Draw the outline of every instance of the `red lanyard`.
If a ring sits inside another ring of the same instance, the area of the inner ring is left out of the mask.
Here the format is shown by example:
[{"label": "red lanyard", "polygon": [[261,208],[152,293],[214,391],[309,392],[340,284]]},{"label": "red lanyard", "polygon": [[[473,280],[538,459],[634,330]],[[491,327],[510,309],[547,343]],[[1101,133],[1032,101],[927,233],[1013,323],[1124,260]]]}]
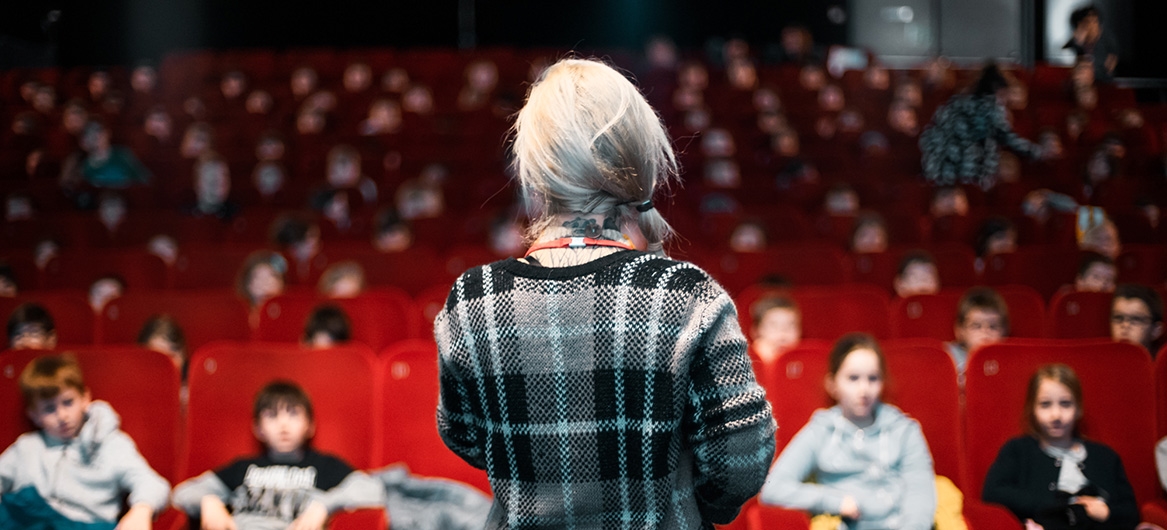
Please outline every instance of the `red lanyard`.
[{"label": "red lanyard", "polygon": [[636,250],[634,246],[628,243],[616,241],[579,237],[571,237],[558,239],[536,244],[530,247],[524,257],[528,257],[533,253],[539,250],[547,249],[566,248],[578,249],[591,246],[617,247],[632,250]]}]

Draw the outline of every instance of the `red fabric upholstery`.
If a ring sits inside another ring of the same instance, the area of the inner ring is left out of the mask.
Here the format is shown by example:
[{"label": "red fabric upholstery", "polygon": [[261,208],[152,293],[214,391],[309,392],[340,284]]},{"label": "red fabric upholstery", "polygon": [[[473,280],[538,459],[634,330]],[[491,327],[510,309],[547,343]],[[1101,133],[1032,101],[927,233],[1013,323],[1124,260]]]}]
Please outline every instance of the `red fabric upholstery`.
[{"label": "red fabric upholstery", "polygon": [[1154,392],[1151,359],[1143,349],[1135,345],[1089,340],[1064,341],[1018,339],[987,346],[973,353],[966,372],[965,457],[969,477],[966,498],[979,498],[984,477],[1001,446],[1009,439],[1022,434],[1023,409],[1027,384],[1034,371],[1041,365],[1058,362],[1071,366],[1081,380],[1083,392],[1083,418],[1081,429],[1083,436],[1107,444],[1120,455],[1139,502],[1157,498],[1158,484],[1154,473],[1153,450],[1155,439]]},{"label": "red fabric upholstery", "polygon": [[294,380],[307,392],[312,401],[315,413],[316,433],[311,445],[318,450],[339,456],[357,469],[368,469],[373,463],[380,425],[378,404],[372,398],[377,392],[374,355],[367,347],[357,344],[326,350],[308,350],[288,344],[226,342],[209,344],[194,353],[188,374],[190,391],[187,418],[187,455],[183,478],[225,465],[236,458],[256,453],[262,449],[252,433],[252,403],[257,392],[269,382],[279,379]]},{"label": "red fabric upholstery", "polygon": [[183,329],[189,352],[193,352],[206,343],[216,340],[245,340],[250,336],[247,306],[230,291],[220,290],[182,291],[130,292],[109,302],[104,309],[98,324],[97,342],[104,344],[123,344],[135,342],[144,323],[154,315],[167,314],[174,318]]},{"label": "red fabric upholstery", "polygon": [[[180,430],[179,372],[167,356],[159,353],[134,347],[88,347],[81,350],[70,350],[76,357],[93,398],[109,402],[121,418],[121,428],[133,439],[142,455],[157,472],[173,482],[178,474]],[[27,418],[19,386],[19,374],[30,361],[49,352],[32,350],[9,350],[0,355],[0,447],[6,448],[21,434],[35,428]]]},{"label": "red fabric upholstery", "polygon": [[4,311],[5,322],[14,308],[23,303],[30,302],[39,304],[52,316],[56,330],[58,345],[67,345],[90,344],[94,342],[95,334],[95,317],[88,303],[86,290],[54,290],[52,291],[34,291],[22,294],[14,299],[0,299],[0,306]]},{"label": "red fabric upholstery", "polygon": [[350,321],[353,340],[362,342],[376,352],[397,340],[409,338],[418,327],[409,297],[399,289],[386,287],[367,292],[355,298],[343,299],[333,299],[321,298],[311,293],[296,293],[280,295],[265,302],[259,313],[259,323],[254,335],[255,340],[283,342],[300,342],[308,318],[313,310],[320,305],[335,305],[344,310]]},{"label": "red fabric upholstery", "polygon": [[437,409],[439,388],[436,344],[429,340],[410,340],[396,343],[381,353],[380,372],[383,378],[383,391],[380,405],[383,409],[383,419],[380,423],[384,428],[379,466],[400,462],[406,463],[414,474],[449,478],[462,481],[488,493],[490,488],[485,471],[473,468],[445,446],[437,431],[435,415]]},{"label": "red fabric upholstery", "polygon": [[799,287],[790,292],[755,284],[743,290],[735,299],[740,324],[744,333],[749,334],[753,324],[750,309],[753,304],[767,295],[789,292],[798,304],[802,315],[802,338],[809,339],[834,340],[848,332],[859,331],[870,333],[879,338],[885,338],[890,334],[886,314],[888,295],[884,289],[864,284],[853,284],[844,286]]},{"label": "red fabric upholstery", "polygon": [[1112,297],[1110,293],[1066,291],[1058,294],[1051,300],[1047,322],[1048,327],[1047,336],[1054,338],[1110,338],[1109,320]]}]

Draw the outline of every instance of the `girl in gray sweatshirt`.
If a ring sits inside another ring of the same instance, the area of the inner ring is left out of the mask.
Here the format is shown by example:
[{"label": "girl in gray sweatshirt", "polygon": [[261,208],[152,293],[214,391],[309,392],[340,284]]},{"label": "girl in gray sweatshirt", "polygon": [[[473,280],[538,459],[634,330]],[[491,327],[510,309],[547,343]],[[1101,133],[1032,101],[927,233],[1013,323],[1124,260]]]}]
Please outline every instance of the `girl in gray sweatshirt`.
[{"label": "girl in gray sweatshirt", "polygon": [[868,335],[852,334],[842,338],[832,349],[828,365],[827,390],[838,403],[832,408],[816,411],[806,426],[802,428],[782,452],[770,471],[760,495],[763,503],[820,514],[841,515],[841,529],[854,530],[894,529],[925,530],[932,527],[936,507],[935,480],[931,455],[918,423],[893,406],[879,402],[885,370],[882,354],[876,341]]}]

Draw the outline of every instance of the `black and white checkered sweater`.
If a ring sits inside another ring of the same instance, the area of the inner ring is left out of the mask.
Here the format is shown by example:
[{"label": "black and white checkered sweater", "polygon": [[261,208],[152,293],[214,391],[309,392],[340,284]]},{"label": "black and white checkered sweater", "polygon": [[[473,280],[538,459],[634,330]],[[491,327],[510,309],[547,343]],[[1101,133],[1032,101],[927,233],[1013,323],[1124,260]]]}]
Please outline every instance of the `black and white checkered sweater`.
[{"label": "black and white checkered sweater", "polygon": [[511,259],[469,270],[458,279],[434,325],[439,351],[441,391],[437,425],[445,443],[470,464],[486,470],[496,499],[487,528],[703,529],[732,520],[742,505],[760,490],[774,451],[774,421],[763,391],[755,380],[732,300],[712,278],[693,265],[634,251],[623,251],[575,267],[545,268]]}]

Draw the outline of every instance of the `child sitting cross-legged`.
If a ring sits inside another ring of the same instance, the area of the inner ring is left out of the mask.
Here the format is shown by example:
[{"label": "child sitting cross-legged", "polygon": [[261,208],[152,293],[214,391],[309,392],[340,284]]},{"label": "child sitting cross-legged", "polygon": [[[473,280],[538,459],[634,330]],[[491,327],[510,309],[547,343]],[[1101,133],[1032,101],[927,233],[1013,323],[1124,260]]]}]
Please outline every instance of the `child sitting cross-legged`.
[{"label": "child sitting cross-legged", "polygon": [[267,449],[264,454],[237,460],[223,468],[203,473],[176,486],[173,499],[175,505],[193,517],[200,518],[203,529],[314,530],[323,529],[330,514],[340,509],[383,506],[383,487],[365,473],[353,469],[337,457],[316,452],[308,445],[315,431],[313,408],[308,396],[297,384],[285,381],[273,381],[257,394],[253,410],[254,433]]},{"label": "child sitting cross-legged", "polygon": [[[92,400],[76,360],[70,355],[50,355],[37,358],[28,364],[20,375],[20,386],[30,418],[39,430],[22,435],[0,457],[0,528],[45,529],[130,530],[151,528],[153,515],[165,507],[170,490],[168,482],[156,473],[138,452],[133,441],[119,428],[120,420],[108,403]],[[123,514],[123,499],[128,500],[129,509]]]}]

